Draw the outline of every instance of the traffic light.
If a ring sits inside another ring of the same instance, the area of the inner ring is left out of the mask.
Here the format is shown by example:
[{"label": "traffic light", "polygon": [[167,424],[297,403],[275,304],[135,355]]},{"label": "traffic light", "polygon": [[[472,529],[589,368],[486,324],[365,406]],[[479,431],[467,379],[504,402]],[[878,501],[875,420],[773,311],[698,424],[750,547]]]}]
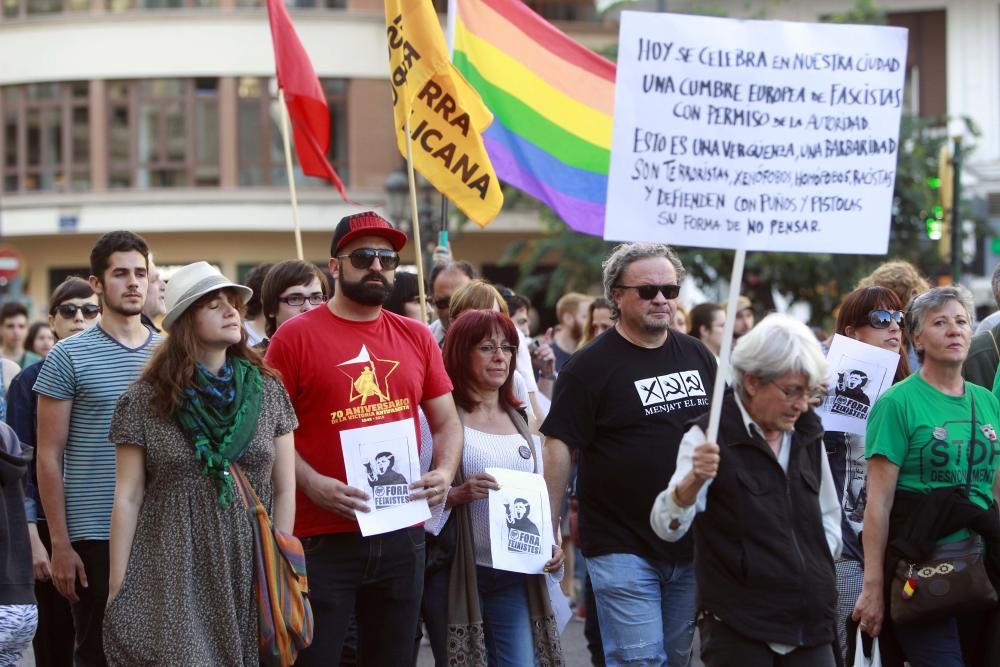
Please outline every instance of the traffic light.
[{"label": "traffic light", "polygon": [[939,234],[936,238],[941,240],[938,248],[940,258],[945,262],[949,262],[952,254],[952,235],[951,224],[953,201],[953,185],[954,179],[953,162],[949,142],[945,141],[940,148],[938,159],[938,175],[928,179],[928,185],[933,181],[936,185],[931,186],[936,202],[934,209],[935,218],[941,221]]},{"label": "traffic light", "polygon": [[[940,203],[936,203],[931,210],[931,215],[925,219],[927,237],[934,241],[938,241],[943,238],[945,229],[945,209]],[[927,184],[932,193],[932,198],[937,202],[941,202],[941,186],[942,178],[935,176],[927,178]]]}]

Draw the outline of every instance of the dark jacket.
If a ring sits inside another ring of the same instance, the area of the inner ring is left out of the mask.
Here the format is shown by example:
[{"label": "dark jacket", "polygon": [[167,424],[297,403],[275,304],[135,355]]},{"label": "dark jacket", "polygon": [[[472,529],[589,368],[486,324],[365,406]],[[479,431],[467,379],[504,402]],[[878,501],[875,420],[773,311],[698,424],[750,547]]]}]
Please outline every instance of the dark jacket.
[{"label": "dark jacket", "polygon": [[35,604],[32,559],[24,504],[23,485],[29,462],[20,456],[20,449],[16,434],[5,424],[0,424],[0,605]]},{"label": "dark jacket", "polygon": [[885,562],[887,583],[892,580],[896,562],[900,559],[917,563],[928,560],[932,555],[939,539],[963,529],[971,530],[982,537],[986,550],[986,569],[994,586],[1000,590],[1000,519],[995,502],[990,509],[983,509],[969,500],[965,489],[959,486],[938,488],[928,494],[896,490],[889,525],[889,535]]},{"label": "dark jacket", "polygon": [[[944,487],[926,494],[897,491],[894,497],[889,526],[889,536],[885,561],[886,596],[888,596],[897,561],[901,558],[911,562],[925,561],[932,555],[938,539],[962,529],[968,529],[982,537],[985,547],[985,563],[987,572],[994,587],[1000,592],[1000,518],[995,501],[987,511],[970,501],[963,487]],[[978,635],[963,634],[963,654],[969,667],[995,667],[1000,664],[1000,607],[982,615]],[[886,614],[889,609],[888,597],[886,601]]]},{"label": "dark jacket", "polygon": [[[14,430],[23,446],[34,450],[37,446],[36,440],[37,428],[37,396],[32,389],[43,365],[43,360],[29,366],[16,375],[10,383],[7,393],[7,409],[6,422]],[[26,509],[28,521],[33,523],[45,519],[37,486],[37,461],[35,456],[30,456],[29,473],[25,480]]]},{"label": "dark jacket", "polygon": [[[798,646],[814,646],[834,642],[836,587],[834,564],[824,530],[820,508],[821,460],[824,455],[822,423],[812,410],[803,414],[794,425],[787,475],[771,449],[758,433],[749,434],[730,388],[725,395],[719,428],[720,462],[717,476],[708,489],[706,510],[694,519],[695,563],[700,609],[710,612],[746,638]],[[707,431],[708,414],[694,422]]]},{"label": "dark jacket", "polygon": [[997,347],[1000,343],[1000,325],[974,336],[971,341],[969,352],[963,366],[963,376],[966,380],[984,387],[992,391],[995,377],[1000,360]]}]

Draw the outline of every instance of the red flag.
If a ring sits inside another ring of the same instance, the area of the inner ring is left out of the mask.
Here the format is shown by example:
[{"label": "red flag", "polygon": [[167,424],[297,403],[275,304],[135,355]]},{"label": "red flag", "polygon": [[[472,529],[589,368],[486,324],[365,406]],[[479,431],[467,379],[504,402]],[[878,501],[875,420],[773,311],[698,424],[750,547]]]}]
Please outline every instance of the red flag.
[{"label": "red flag", "polygon": [[300,165],[304,174],[325,179],[332,183],[345,201],[349,201],[342,181],[328,161],[326,155],[330,141],[330,117],[323,90],[309,58],[296,33],[283,0],[267,0],[267,5],[274,49],[278,86],[283,91],[293,130],[294,142]]}]

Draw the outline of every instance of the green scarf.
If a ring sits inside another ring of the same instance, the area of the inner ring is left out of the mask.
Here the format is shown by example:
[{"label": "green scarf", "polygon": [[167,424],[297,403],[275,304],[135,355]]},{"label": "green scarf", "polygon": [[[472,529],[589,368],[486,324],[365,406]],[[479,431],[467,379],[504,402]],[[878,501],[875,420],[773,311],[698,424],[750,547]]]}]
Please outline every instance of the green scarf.
[{"label": "green scarf", "polygon": [[235,486],[229,471],[230,464],[240,458],[254,434],[259,416],[263,390],[263,380],[258,367],[243,358],[234,358],[223,367],[217,376],[198,363],[194,373],[194,386],[188,389],[186,398],[179,407],[177,417],[184,432],[193,441],[196,459],[204,463],[201,474],[216,478],[220,486],[218,501],[221,507],[227,507],[235,495]]}]

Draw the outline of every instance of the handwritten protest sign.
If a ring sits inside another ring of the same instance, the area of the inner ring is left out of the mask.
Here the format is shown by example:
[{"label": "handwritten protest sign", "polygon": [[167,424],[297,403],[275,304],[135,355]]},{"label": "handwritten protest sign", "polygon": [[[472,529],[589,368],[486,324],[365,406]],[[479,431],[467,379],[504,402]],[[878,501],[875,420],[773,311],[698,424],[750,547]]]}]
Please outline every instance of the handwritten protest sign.
[{"label": "handwritten protest sign", "polygon": [[887,250],[901,111],[903,106],[907,32],[899,28],[723,19],[682,15],[623,12],[620,29],[614,128],[605,231],[608,240],[657,241],[680,245],[751,250],[883,254]]}]

